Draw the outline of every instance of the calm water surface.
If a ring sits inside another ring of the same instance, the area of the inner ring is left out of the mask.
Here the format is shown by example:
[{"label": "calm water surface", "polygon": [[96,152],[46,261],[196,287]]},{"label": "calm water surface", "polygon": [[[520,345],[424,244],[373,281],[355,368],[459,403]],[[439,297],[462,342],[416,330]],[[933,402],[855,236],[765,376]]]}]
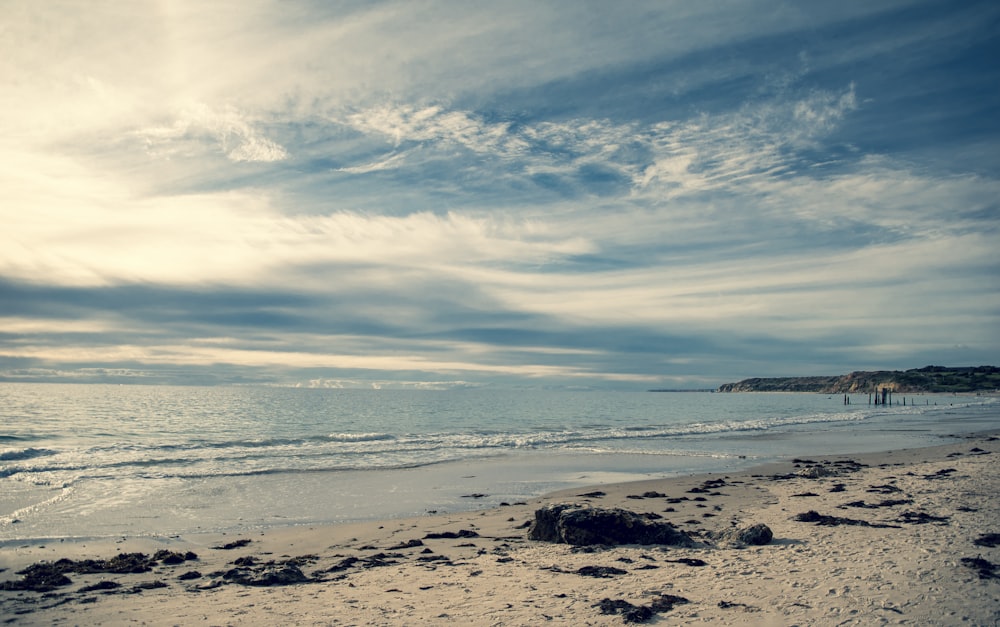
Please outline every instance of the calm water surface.
[{"label": "calm water surface", "polygon": [[[371,519],[495,505],[570,486],[740,468],[786,456],[844,452],[866,452],[938,444],[942,437],[999,427],[998,408],[989,397],[907,396],[907,406],[872,407],[861,394],[845,407],[841,396],[802,394],[745,394],[475,390],[430,391],[23,384],[0,384],[0,542],[34,538],[170,534]],[[490,495],[480,499],[462,498],[472,492]]]}]

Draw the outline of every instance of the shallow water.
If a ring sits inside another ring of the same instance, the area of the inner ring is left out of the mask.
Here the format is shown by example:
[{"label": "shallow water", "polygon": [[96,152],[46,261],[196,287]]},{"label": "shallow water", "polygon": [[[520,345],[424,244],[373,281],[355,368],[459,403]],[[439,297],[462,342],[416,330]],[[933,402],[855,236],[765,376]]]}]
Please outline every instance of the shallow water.
[{"label": "shallow water", "polygon": [[371,519],[482,507],[523,499],[564,487],[701,472],[733,470],[786,456],[876,451],[938,444],[943,436],[997,428],[1000,408],[991,397],[908,396],[906,406],[868,406],[867,395],[855,395],[846,407],[838,395],[591,392],[486,389],[441,391],[329,390],[277,388],[0,384],[0,542],[33,538],[177,534]]}]

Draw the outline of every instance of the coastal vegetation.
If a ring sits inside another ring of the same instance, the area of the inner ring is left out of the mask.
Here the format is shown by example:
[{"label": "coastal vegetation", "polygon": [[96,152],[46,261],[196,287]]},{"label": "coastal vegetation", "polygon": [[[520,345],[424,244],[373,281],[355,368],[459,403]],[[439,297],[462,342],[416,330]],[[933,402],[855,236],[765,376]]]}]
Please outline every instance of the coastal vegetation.
[{"label": "coastal vegetation", "polygon": [[950,367],[930,365],[922,368],[900,371],[857,371],[844,375],[765,378],[751,378],[733,383],[726,383],[719,387],[718,392],[767,392],[771,391],[829,393],[867,393],[882,389],[886,389],[899,393],[961,393],[992,392],[1000,390],[1000,368],[993,366],[961,367]]}]

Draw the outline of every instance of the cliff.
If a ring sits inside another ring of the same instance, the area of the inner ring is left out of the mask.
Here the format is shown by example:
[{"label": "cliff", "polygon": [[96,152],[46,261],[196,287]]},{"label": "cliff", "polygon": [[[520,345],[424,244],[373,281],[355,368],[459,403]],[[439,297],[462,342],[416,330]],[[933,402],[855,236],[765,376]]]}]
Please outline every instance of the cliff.
[{"label": "cliff", "polygon": [[992,392],[1000,390],[1000,368],[992,366],[959,367],[927,366],[923,368],[903,371],[857,371],[846,375],[772,378],[752,378],[720,386],[718,392],[757,392],[772,391],[828,393],[868,393],[884,387],[898,393],[911,393]]}]

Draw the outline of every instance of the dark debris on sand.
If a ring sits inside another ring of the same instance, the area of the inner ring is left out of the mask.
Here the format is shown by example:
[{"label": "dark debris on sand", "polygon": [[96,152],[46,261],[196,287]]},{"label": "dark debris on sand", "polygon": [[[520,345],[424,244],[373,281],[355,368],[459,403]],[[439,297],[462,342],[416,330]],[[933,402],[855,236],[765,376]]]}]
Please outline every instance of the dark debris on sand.
[{"label": "dark debris on sand", "polygon": [[244,561],[241,565],[227,571],[222,575],[223,579],[229,582],[249,586],[264,587],[296,584],[310,582],[311,578],[305,575],[297,564],[291,561],[281,562],[269,562],[261,564]]},{"label": "dark debris on sand", "polygon": [[603,615],[621,615],[625,623],[646,623],[653,619],[656,614],[668,612],[678,605],[690,603],[686,598],[669,594],[660,596],[653,600],[651,604],[638,606],[622,599],[615,599],[605,598],[595,605]]},{"label": "dark debris on sand", "polygon": [[457,532],[449,532],[451,531],[436,533],[438,532],[429,533],[424,536],[424,539],[450,539],[473,538],[479,537],[479,535],[476,531],[464,529]]},{"label": "dark debris on sand", "polygon": [[923,475],[923,478],[927,480],[934,480],[948,478],[952,474],[958,471],[954,468],[945,468],[931,474]]},{"label": "dark debris on sand", "polygon": [[610,578],[615,576],[627,574],[629,572],[620,568],[605,566],[584,566],[575,571],[575,573],[582,576],[586,576],[598,578]]},{"label": "dark debris on sand", "polygon": [[820,514],[814,510],[809,511],[795,515],[792,519],[799,522],[805,522],[814,523],[820,526],[834,526],[845,525],[862,526],[878,528],[902,528],[898,525],[876,523],[872,523],[863,520],[825,515]]},{"label": "dark debris on sand", "polygon": [[231,550],[244,547],[250,544],[252,540],[244,538],[231,542],[222,545],[211,547],[212,549],[223,550]]},{"label": "dark debris on sand", "polygon": [[863,500],[854,501],[842,504],[838,508],[845,508],[850,507],[854,508],[875,509],[887,507],[892,507],[900,505],[913,504],[913,499],[884,499],[878,503],[867,503]]},{"label": "dark debris on sand", "polygon": [[932,523],[942,525],[946,525],[950,523],[950,518],[946,516],[935,516],[922,512],[905,511],[895,520],[898,522],[913,524],[925,524]]},{"label": "dark debris on sand", "polygon": [[976,570],[980,579],[1000,579],[1000,565],[992,563],[980,556],[974,558],[966,557],[960,558],[963,565]]},{"label": "dark debris on sand", "polygon": [[988,533],[981,536],[972,542],[977,546],[988,547],[992,548],[1000,546],[1000,534],[996,533]]},{"label": "dark debris on sand", "polygon": [[732,602],[723,600],[717,604],[720,609],[741,609],[745,612],[759,612],[761,608],[754,606],[748,605],[744,603]]},{"label": "dark debris on sand", "polygon": [[666,562],[683,564],[692,567],[703,567],[709,564],[703,560],[696,558],[679,558],[677,559],[669,559],[665,560]]},{"label": "dark debris on sand", "polygon": [[160,551],[151,557],[142,553],[124,553],[105,560],[95,560],[91,559],[81,560],[60,559],[54,562],[41,562],[31,565],[16,573],[23,576],[20,580],[0,583],[0,590],[21,590],[39,592],[49,592],[57,588],[73,584],[66,574],[133,574],[149,572],[157,563],[172,564],[181,563],[185,561],[198,559],[197,555],[191,552],[181,554],[168,551]]},{"label": "dark debris on sand", "polygon": [[826,460],[818,462],[806,459],[793,459],[792,463],[798,470],[792,473],[770,475],[771,480],[785,480],[806,478],[815,479],[839,476],[860,471],[868,466],[851,459],[834,461]]}]

